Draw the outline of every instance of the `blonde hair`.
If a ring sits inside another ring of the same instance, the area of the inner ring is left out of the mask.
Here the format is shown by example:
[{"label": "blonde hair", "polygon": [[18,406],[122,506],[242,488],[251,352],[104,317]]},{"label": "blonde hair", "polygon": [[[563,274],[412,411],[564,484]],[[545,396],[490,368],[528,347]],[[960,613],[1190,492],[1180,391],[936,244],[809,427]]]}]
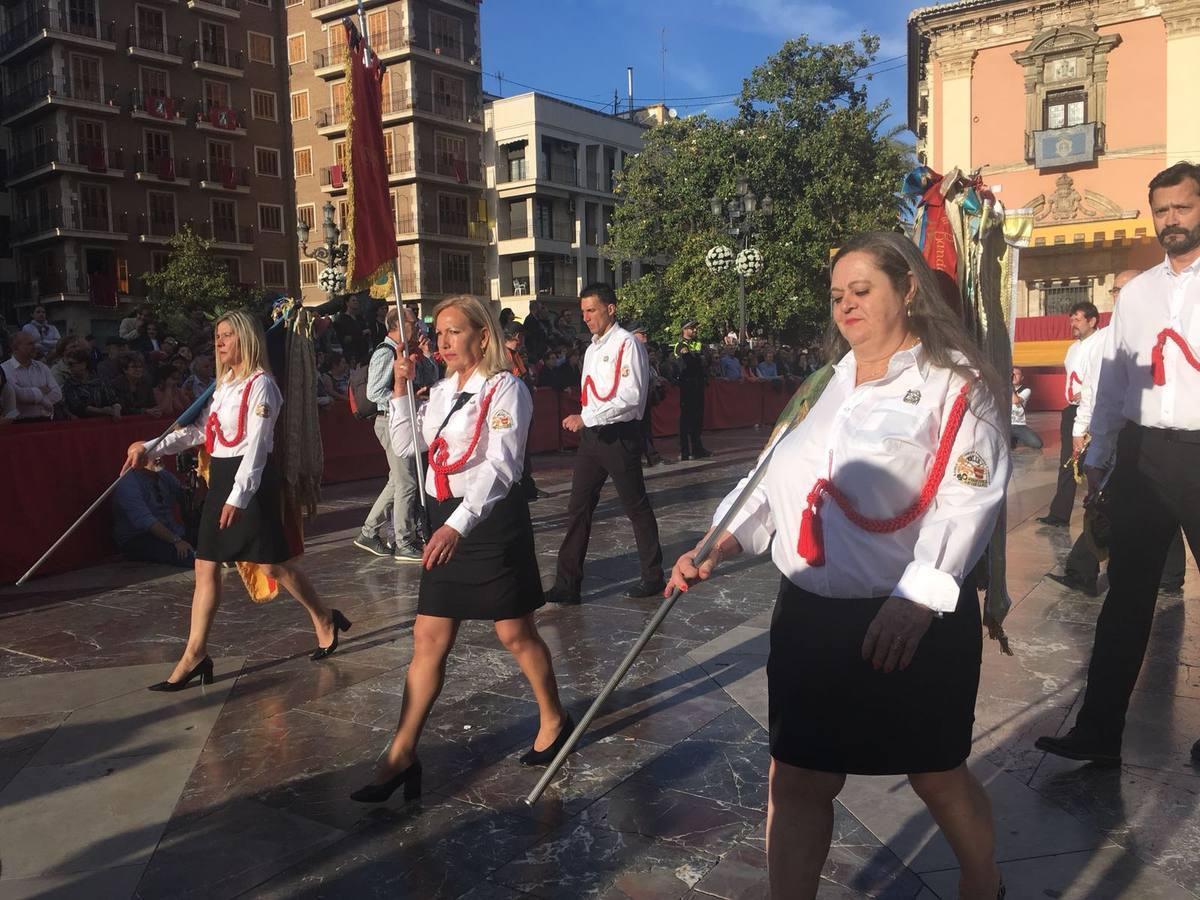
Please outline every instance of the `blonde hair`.
[{"label": "blonde hair", "polygon": [[510,370],[510,365],[506,357],[503,339],[503,331],[495,315],[490,308],[473,296],[464,294],[447,297],[436,306],[433,313],[433,321],[436,330],[437,319],[445,309],[456,308],[461,311],[474,328],[485,333],[482,358],[476,370],[484,377],[488,378],[497,373]]},{"label": "blonde hair", "polygon": [[[223,323],[228,323],[238,341],[240,357],[240,361],[233,374],[236,379],[244,379],[258,369],[270,373],[269,363],[266,354],[265,335],[260,324],[253,316],[242,310],[234,310],[219,317],[214,323],[214,337],[217,328]],[[220,362],[219,357],[214,360],[216,364],[216,380],[221,383],[232,368]]]}]

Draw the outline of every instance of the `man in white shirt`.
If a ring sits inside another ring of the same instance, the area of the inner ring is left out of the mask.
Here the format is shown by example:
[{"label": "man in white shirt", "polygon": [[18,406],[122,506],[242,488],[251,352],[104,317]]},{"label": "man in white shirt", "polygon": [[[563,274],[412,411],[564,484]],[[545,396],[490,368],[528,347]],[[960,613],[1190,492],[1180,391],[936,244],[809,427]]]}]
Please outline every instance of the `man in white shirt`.
[{"label": "man in white shirt", "polygon": [[1095,497],[1104,485],[1111,528],[1110,588],[1099,615],[1084,700],[1074,727],[1064,736],[1042,736],[1038,748],[1068,758],[1108,765],[1119,765],[1126,712],[1142,664],[1153,622],[1160,578],[1174,533],[1182,526],[1194,556],[1200,547],[1200,359],[1196,348],[1200,347],[1200,166],[1179,162],[1150,181],[1149,201],[1157,236],[1166,252],[1165,262],[1139,275],[1124,288],[1110,327],[1112,334],[1101,368],[1086,460],[1089,497]]},{"label": "man in white shirt", "polygon": [[582,371],[581,413],[564,418],[562,428],[580,435],[567,516],[567,530],[559,553],[555,586],[545,595],[548,602],[579,603],[593,514],[604,484],[611,475],[625,513],[633,526],[641,567],[641,580],[625,594],[630,598],[646,598],[661,593],[665,586],[657,523],[646,492],[641,462],[643,447],[639,421],[646,409],[649,384],[648,354],[642,343],[616,323],[616,295],[610,285],[598,283],[586,286],[580,296],[581,313],[593,339],[585,354]]},{"label": "man in white shirt", "polygon": [[1061,442],[1057,489],[1046,516],[1038,517],[1037,522],[1056,527],[1066,527],[1069,523],[1076,495],[1076,485],[1073,468],[1069,463],[1082,447],[1082,433],[1076,438],[1076,421],[1087,361],[1103,342],[1099,334],[1099,312],[1091,301],[1080,301],[1073,305],[1070,312],[1070,323],[1075,342],[1068,350],[1064,363],[1066,376],[1065,398],[1067,405],[1063,408],[1060,429]]},{"label": "man in white shirt", "polygon": [[34,339],[36,352],[39,357],[45,357],[54,351],[60,339],[60,332],[52,323],[48,322],[45,307],[40,305],[34,308],[32,320],[23,327],[22,331]]},{"label": "man in white shirt", "polygon": [[2,363],[15,395],[17,407],[16,422],[47,420],[52,417],[55,404],[62,401],[62,391],[48,366],[35,359],[35,339],[27,331],[23,330],[12,339],[12,358]]},{"label": "man in white shirt", "polygon": [[1025,408],[1032,394],[1032,390],[1023,384],[1023,373],[1020,368],[1013,366],[1012,371],[1011,445],[1014,450],[1018,444],[1040,451],[1044,445],[1040,437],[1027,425]]}]

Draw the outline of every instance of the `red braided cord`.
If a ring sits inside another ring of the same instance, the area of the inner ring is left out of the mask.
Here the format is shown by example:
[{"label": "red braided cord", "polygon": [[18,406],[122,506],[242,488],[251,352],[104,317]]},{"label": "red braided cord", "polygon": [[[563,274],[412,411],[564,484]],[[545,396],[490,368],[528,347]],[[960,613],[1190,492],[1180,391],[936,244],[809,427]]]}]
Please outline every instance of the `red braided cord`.
[{"label": "red braided cord", "polygon": [[225,447],[235,446],[243,441],[245,436],[248,412],[248,402],[251,389],[256,380],[263,374],[260,370],[246,384],[243,390],[238,417],[237,430],[233,439],[226,439],[216,411],[211,412],[206,422],[205,443],[205,450],[211,454],[218,440]]},{"label": "red braided cord", "polygon": [[1185,359],[1192,368],[1200,370],[1200,362],[1184,338],[1173,329],[1168,328],[1162,330],[1159,334],[1152,352],[1152,372],[1154,383],[1159,386],[1164,385],[1166,380],[1164,352],[1165,345],[1168,339],[1175,342],[1183,354]]},{"label": "red braided cord", "polygon": [[1083,381],[1076,371],[1071,371],[1068,382],[1067,393],[1067,400],[1070,401],[1072,390],[1075,384],[1079,384],[1082,388]]},{"label": "red braided cord", "polygon": [[923,515],[932,501],[944,476],[952,449],[968,407],[969,384],[964,384],[953,406],[940,442],[933,466],[918,498],[903,512],[889,519],[873,519],[860,514],[853,506],[851,500],[828,479],[819,479],[808,496],[807,501],[815,516],[823,500],[823,495],[828,494],[838,505],[847,519],[860,528],[871,533],[893,533],[911,524]]},{"label": "red braided cord", "polygon": [[615,396],[619,384],[623,354],[626,344],[622,342],[617,357],[612,388],[606,395],[600,396],[593,380],[590,375],[585,379],[581,391],[581,406],[588,406],[588,393],[589,389],[598,402],[607,402]]},{"label": "red braided cord", "polygon": [[436,495],[439,502],[444,502],[450,498],[449,476],[461,472],[478,444],[492,398],[501,383],[497,381],[486,395],[482,403],[469,446],[458,460],[452,463],[448,462],[449,454],[448,440],[442,436],[437,437],[429,447],[429,465],[435,474]]}]

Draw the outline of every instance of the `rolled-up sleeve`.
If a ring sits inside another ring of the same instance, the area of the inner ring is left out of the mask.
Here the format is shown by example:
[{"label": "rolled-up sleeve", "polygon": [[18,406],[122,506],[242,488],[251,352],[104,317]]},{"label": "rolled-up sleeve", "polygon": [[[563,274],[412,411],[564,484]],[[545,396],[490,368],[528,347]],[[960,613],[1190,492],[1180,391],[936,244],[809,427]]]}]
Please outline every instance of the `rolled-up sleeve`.
[{"label": "rolled-up sleeve", "polygon": [[505,373],[501,378],[487,411],[487,442],[478,472],[473,472],[459,507],[451,514],[446,524],[465,537],[510,490],[523,474],[525,445],[532,416],[532,398],[527,388],[511,374]]},{"label": "rolled-up sleeve", "polygon": [[623,344],[615,351],[621,355],[620,365],[607,372],[602,372],[599,387],[602,391],[611,384],[610,378],[615,378],[619,381],[613,400],[603,404],[593,403],[582,407],[581,416],[586,426],[597,427],[629,419],[628,413],[632,410],[635,418],[639,418],[648,379],[649,364],[646,350],[637,337],[625,337]]},{"label": "rolled-up sleeve", "polygon": [[246,430],[247,447],[237,471],[226,504],[239,508],[245,508],[260,486],[262,473],[266,463],[276,421],[280,412],[282,397],[273,380],[266,377],[259,377],[250,390]]},{"label": "rolled-up sleeve", "polygon": [[[1000,507],[1004,501],[1011,464],[1009,450],[996,403],[980,384],[974,391],[971,406],[966,413],[948,458],[947,468],[931,506],[920,520],[912,561],[906,568],[892,593],[946,614],[955,610],[964,577],[981,557],[990,539]],[[943,434],[953,404],[948,404],[942,423]],[[961,381],[951,381],[950,391],[956,396]]]}]

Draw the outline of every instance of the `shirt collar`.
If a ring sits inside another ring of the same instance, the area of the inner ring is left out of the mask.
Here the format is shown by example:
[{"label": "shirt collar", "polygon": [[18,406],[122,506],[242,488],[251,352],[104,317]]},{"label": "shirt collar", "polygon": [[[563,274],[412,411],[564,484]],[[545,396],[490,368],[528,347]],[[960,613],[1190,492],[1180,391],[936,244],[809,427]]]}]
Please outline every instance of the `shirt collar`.
[{"label": "shirt collar", "polygon": [[456,395],[464,391],[474,395],[479,394],[488,379],[480,373],[478,367],[468,379],[461,391],[457,390],[453,393]]},{"label": "shirt collar", "polygon": [[[883,380],[888,381],[908,369],[915,366],[922,381],[927,377],[930,366],[929,357],[922,344],[919,342],[912,347],[898,351],[892,356]],[[853,352],[849,351],[833,367],[839,378],[848,379],[852,384],[856,376],[857,365]]]},{"label": "shirt collar", "polygon": [[599,345],[607,342],[620,328],[619,324],[615,320],[608,330],[602,335],[592,335],[592,345]]},{"label": "shirt collar", "polygon": [[1182,271],[1177,273],[1170,264],[1170,255],[1164,257],[1163,267],[1168,276],[1173,277],[1180,277],[1200,274],[1200,257]]}]

